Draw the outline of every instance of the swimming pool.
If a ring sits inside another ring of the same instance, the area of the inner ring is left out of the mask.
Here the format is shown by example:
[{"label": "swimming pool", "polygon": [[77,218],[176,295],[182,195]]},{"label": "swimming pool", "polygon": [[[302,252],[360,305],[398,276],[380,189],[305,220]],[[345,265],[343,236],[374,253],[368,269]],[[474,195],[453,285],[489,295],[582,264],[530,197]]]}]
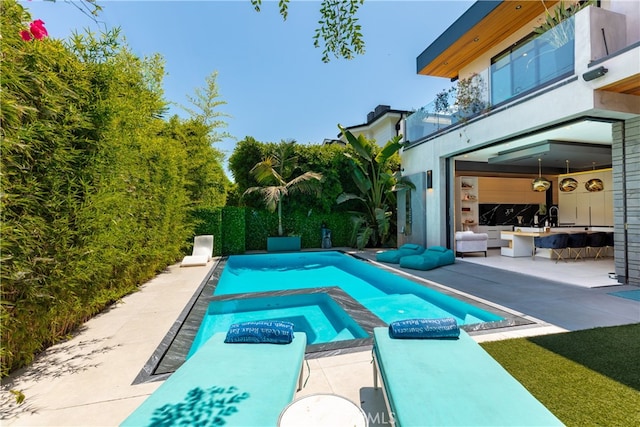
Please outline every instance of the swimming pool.
[{"label": "swimming pool", "polygon": [[[316,272],[321,271],[322,266],[308,263],[306,252],[290,254],[279,254],[271,264],[261,265],[259,261],[274,256],[248,255],[246,267],[235,262],[235,257],[216,258],[209,272],[163,339],[135,378],[132,384],[137,384],[165,379],[184,363],[199,331],[211,303],[217,301],[264,298],[283,296],[319,293],[328,295],[353,320],[369,335],[365,338],[343,339],[326,343],[307,345],[305,358],[310,359],[343,354],[355,351],[367,351],[371,349],[373,328],[387,325],[384,321],[337,286],[331,286],[331,282],[313,277],[314,285],[289,278],[289,284],[284,283],[284,276],[276,275],[278,283],[261,279],[258,273],[256,290],[265,289],[259,292],[239,293],[247,290],[252,283],[218,286],[223,274],[232,274],[242,278],[244,269],[255,265],[269,276],[273,273],[268,271],[274,267],[284,271],[297,271],[305,267]],[[404,308],[398,306],[402,298],[413,299],[417,293],[433,291],[436,295],[445,296],[481,310],[503,320],[463,324],[461,328],[472,334],[504,328],[519,327],[535,323],[532,319],[466,295],[428,280],[401,272],[392,273],[368,261],[364,255],[341,252],[325,252],[333,262],[332,267],[338,268],[342,264],[366,265],[367,276],[380,279],[384,277],[381,288],[394,286],[395,278],[405,274],[403,281],[408,281],[417,287],[415,293],[395,294],[395,301],[389,300],[389,305],[379,304],[378,310],[392,310],[392,305],[396,305],[395,312],[399,317],[408,318],[410,313],[400,313]],[[464,317],[470,322],[476,315],[470,310]],[[380,314],[384,317],[393,318],[390,313]],[[368,304],[373,308],[375,301],[369,300]],[[284,289],[291,285],[300,289]],[[231,268],[227,271],[226,267],[231,261]],[[376,287],[384,298],[385,293]],[[426,317],[422,312],[417,317]],[[306,258],[296,258],[303,254]],[[455,270],[455,265],[450,267]]]},{"label": "swimming pool", "polygon": [[[188,355],[192,355],[213,333],[226,331],[232,323],[255,320],[275,319],[292,321],[298,330],[306,332],[312,344],[317,344],[368,337],[371,331],[364,330],[339,307],[344,298],[332,299],[329,289],[337,288],[380,320],[381,325],[408,318],[427,318],[454,317],[460,326],[504,320],[498,315],[424,286],[341,252],[327,251],[271,254],[239,255],[229,256],[213,293],[214,297],[227,299],[210,303]],[[327,289],[327,293],[301,294],[293,296],[277,295],[251,299],[254,294],[266,295],[279,292],[312,290]],[[239,299],[231,299],[236,294]],[[322,294],[322,304],[318,304]]]}]

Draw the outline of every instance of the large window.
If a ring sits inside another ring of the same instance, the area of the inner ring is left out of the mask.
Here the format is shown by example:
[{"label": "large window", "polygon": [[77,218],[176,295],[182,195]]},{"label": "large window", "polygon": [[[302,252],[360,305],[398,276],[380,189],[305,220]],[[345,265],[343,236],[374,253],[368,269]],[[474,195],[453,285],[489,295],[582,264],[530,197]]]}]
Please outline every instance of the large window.
[{"label": "large window", "polygon": [[541,35],[532,35],[517,43],[510,48],[492,59],[491,72],[491,102],[494,106],[567,75],[573,74],[574,68],[574,36],[573,17]]}]

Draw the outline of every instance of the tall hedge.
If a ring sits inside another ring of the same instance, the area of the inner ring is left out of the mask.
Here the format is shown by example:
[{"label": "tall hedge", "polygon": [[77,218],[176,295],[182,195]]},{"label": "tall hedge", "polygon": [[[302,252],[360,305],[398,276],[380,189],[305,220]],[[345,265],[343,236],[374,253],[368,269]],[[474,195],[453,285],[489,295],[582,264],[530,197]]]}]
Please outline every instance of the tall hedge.
[{"label": "tall hedge", "polygon": [[[302,248],[321,248],[322,234],[321,230],[323,222],[331,230],[332,236],[332,246],[337,247],[349,247],[352,227],[351,214],[338,212],[334,213],[312,213],[295,212],[283,218],[284,228],[290,232],[287,234],[300,236]],[[246,240],[246,250],[266,250],[267,238],[278,234],[273,231],[277,230],[277,214],[262,210],[247,208],[245,216]]]},{"label": "tall hedge", "polygon": [[[88,34],[75,37],[68,43],[53,39],[24,41],[18,33],[29,28],[30,15],[13,0],[4,0],[1,11],[0,118],[2,152],[0,240],[2,293],[0,309],[1,335],[0,359],[3,375],[30,362],[36,352],[61,339],[85,320],[128,293],[182,256],[195,230],[187,215],[194,207],[193,199],[204,200],[210,205],[221,199],[193,194],[204,185],[211,189],[217,185],[209,173],[190,167],[189,158],[211,147],[201,142],[207,127],[167,122],[162,117],[167,105],[162,96],[163,61],[160,57],[138,58],[122,44],[116,30],[97,37]],[[182,125],[197,140],[191,145],[189,136],[176,139],[175,133]]]}]

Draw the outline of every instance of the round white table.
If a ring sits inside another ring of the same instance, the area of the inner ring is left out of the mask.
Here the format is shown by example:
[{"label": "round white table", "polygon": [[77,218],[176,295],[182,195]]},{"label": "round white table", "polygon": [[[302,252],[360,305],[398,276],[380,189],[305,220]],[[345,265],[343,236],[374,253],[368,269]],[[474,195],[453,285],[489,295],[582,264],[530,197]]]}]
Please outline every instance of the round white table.
[{"label": "round white table", "polygon": [[339,427],[343,426],[368,427],[368,421],[366,415],[362,409],[353,402],[343,397],[332,394],[314,394],[299,398],[291,403],[281,412],[278,422],[278,427]]}]

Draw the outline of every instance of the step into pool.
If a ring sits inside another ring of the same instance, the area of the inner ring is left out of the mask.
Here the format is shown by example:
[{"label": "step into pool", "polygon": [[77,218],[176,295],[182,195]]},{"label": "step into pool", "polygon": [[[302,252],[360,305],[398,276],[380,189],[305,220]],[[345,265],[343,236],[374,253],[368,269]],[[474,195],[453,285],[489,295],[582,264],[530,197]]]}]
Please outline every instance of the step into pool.
[{"label": "step into pool", "polygon": [[307,344],[325,343],[369,337],[368,333],[353,319],[328,295],[324,293],[304,294],[216,301],[210,303],[192,346],[187,357],[191,357],[211,336],[218,332],[226,332],[232,324],[249,321],[262,320],[273,320],[288,321],[294,324],[294,331],[307,333]]}]

